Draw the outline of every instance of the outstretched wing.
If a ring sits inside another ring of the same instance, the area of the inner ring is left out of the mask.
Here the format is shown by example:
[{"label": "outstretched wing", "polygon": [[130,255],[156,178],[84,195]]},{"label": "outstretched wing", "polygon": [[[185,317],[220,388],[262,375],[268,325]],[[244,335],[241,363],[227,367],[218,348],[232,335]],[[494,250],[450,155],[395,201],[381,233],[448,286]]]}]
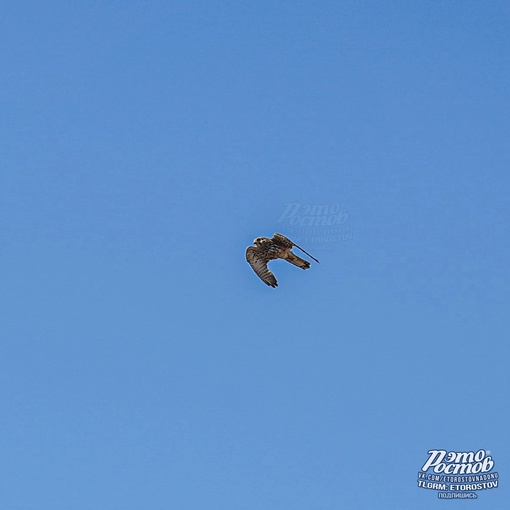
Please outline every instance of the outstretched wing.
[{"label": "outstretched wing", "polygon": [[278,233],[274,233],[272,240],[273,242],[282,247],[287,248],[291,248],[296,245],[289,239],[283,235]]},{"label": "outstretched wing", "polygon": [[262,281],[273,288],[277,286],[277,281],[273,273],[268,269],[267,264],[271,259],[268,259],[263,250],[257,247],[251,246],[246,249],[246,258],[248,262],[259,277]]},{"label": "outstretched wing", "polygon": [[283,247],[284,248],[290,248],[290,249],[295,246],[297,248],[303,252],[318,263],[319,263],[319,260],[314,257],[309,253],[299,246],[294,243],[289,239],[281,234],[277,233],[275,233],[272,239],[273,242],[278,245]]}]

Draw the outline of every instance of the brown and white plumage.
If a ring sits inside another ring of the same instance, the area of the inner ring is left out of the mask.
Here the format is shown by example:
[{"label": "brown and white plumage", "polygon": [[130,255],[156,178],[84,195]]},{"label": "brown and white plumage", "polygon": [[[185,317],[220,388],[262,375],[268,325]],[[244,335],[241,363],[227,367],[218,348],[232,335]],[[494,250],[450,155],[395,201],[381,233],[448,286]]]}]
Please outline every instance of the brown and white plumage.
[{"label": "brown and white plumage", "polygon": [[[310,268],[310,263],[294,254],[291,250],[294,246],[304,251],[283,235],[275,233],[273,238],[257,237],[254,241],[255,246],[249,246],[246,251],[246,259],[256,273],[264,283],[274,288],[278,285],[277,281],[274,275],[267,267],[268,262],[275,259],[283,259],[305,270]],[[310,257],[318,262],[319,261],[310,255]]]}]

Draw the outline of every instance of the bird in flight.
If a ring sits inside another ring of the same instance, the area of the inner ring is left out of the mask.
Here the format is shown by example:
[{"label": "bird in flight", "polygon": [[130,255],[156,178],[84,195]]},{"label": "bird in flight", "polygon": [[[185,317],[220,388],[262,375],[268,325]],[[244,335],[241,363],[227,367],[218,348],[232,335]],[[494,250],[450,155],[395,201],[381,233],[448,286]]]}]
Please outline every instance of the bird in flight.
[{"label": "bird in flight", "polygon": [[246,259],[253,269],[262,281],[273,288],[278,285],[277,281],[274,275],[267,267],[268,262],[275,259],[283,259],[305,270],[310,268],[310,263],[294,254],[291,250],[295,246],[317,262],[320,262],[286,237],[276,232],[272,238],[258,237],[253,241],[256,246],[249,246],[246,250]]}]

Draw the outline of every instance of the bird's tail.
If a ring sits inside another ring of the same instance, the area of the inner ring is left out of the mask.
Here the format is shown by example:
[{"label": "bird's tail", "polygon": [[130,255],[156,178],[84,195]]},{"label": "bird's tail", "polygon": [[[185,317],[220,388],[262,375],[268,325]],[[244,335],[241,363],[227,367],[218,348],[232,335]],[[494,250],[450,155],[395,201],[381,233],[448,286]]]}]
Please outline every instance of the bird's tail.
[{"label": "bird's tail", "polygon": [[310,268],[310,263],[291,252],[289,251],[285,259],[286,260],[292,264],[305,270],[306,269]]}]

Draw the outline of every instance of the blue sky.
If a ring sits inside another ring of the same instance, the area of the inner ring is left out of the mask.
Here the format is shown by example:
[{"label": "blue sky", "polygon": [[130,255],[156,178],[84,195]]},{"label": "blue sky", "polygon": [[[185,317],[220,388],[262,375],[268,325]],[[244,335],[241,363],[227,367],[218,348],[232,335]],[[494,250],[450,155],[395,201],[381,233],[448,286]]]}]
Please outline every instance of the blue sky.
[{"label": "blue sky", "polygon": [[[509,397],[509,239],[510,8],[507,2],[231,1],[118,2],[6,1],[0,17],[2,76],[0,230],[2,234],[1,343],[0,507],[8,509],[187,509],[249,510],[428,509],[454,504],[494,510],[509,508]],[[417,488],[417,474],[432,448],[461,452],[490,450],[502,481],[497,489],[478,491],[477,502],[443,503],[435,491]],[[328,231],[293,239],[321,260],[306,273],[280,260],[270,264],[280,283],[277,290],[264,286],[246,263],[244,252],[254,237],[298,233],[281,215],[295,203],[303,222],[329,220],[331,210],[341,210],[344,240],[328,240]],[[314,207],[328,214],[303,214]]]}]

